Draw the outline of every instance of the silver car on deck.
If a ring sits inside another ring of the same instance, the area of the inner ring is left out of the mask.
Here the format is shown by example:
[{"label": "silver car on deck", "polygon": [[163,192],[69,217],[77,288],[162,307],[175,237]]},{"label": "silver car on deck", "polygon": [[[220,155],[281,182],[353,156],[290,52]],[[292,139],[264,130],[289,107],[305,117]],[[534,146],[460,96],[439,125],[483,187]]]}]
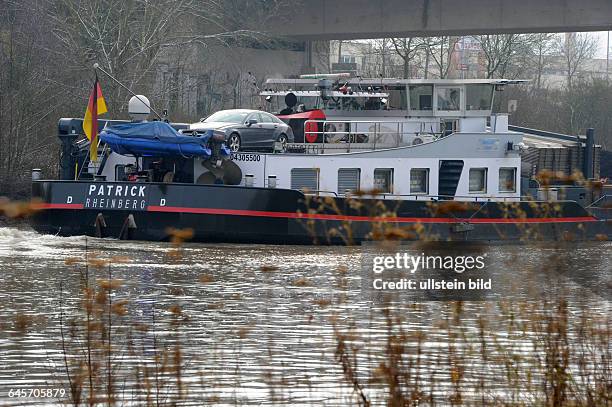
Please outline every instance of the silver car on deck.
[{"label": "silver car on deck", "polygon": [[276,150],[285,151],[287,144],[294,142],[294,136],[291,127],[273,115],[264,111],[244,109],[233,109],[219,111],[196,123],[190,125],[190,130],[196,131],[205,130],[222,131],[226,137],[226,144],[233,152],[249,150]]}]

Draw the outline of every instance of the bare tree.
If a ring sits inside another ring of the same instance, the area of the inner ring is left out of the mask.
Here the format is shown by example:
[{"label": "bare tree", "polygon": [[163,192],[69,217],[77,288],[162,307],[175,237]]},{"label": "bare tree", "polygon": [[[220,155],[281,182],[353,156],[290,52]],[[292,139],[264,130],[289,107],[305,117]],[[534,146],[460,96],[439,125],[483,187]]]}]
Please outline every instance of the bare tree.
[{"label": "bare tree", "polygon": [[392,45],[391,40],[387,38],[376,40],[373,41],[373,49],[375,57],[375,61],[377,61],[378,65],[377,73],[382,77],[388,77],[389,68],[390,62],[390,49]]},{"label": "bare tree", "polygon": [[534,38],[531,56],[531,61],[535,76],[534,87],[536,89],[542,89],[542,76],[545,70],[550,64],[550,56],[554,47],[552,40],[554,38],[554,34],[544,33],[542,34],[534,34],[533,37]]},{"label": "bare tree", "polygon": [[434,37],[425,39],[428,53],[431,57],[436,68],[438,78],[442,79],[447,78],[451,66],[452,56],[455,50],[455,46],[461,37],[454,37],[444,36],[442,37]]},{"label": "bare tree", "polygon": [[[82,116],[93,77],[93,63],[97,63],[135,91],[152,96],[154,105],[158,96],[166,95],[168,103],[192,113],[195,104],[207,110],[218,103],[226,103],[224,94],[218,95],[214,81],[229,82],[237,77],[222,73],[205,76],[184,68],[205,65],[201,57],[210,55],[196,52],[213,44],[224,46],[261,48],[284,46],[284,42],[263,32],[273,19],[276,24],[283,21],[279,13],[287,13],[289,0],[52,0],[0,0],[0,146],[0,194],[14,195],[27,190],[28,169],[39,166],[51,172],[57,159],[57,141],[55,137],[57,118],[61,116]],[[108,117],[117,117],[127,104],[127,92],[108,79],[102,86],[110,111]],[[205,95],[209,101],[200,104],[199,95]],[[220,70],[228,72],[230,67],[220,66]]]},{"label": "bare tree", "polygon": [[576,76],[587,60],[593,58],[597,49],[597,42],[594,37],[587,33],[582,34],[578,33],[568,33],[563,36],[557,36],[555,40],[555,48],[558,54],[562,56],[565,66],[568,91],[572,91]]},{"label": "bare tree", "polygon": [[398,56],[394,53],[391,39],[385,38],[383,39],[379,39],[371,40],[370,45],[370,49],[366,57],[366,61],[368,62],[362,71],[362,75],[369,77],[389,77],[394,75],[394,61]]},{"label": "bare tree", "polygon": [[49,171],[53,168],[52,163],[56,158],[53,133],[53,126],[50,121],[64,105],[66,92],[52,80],[61,72],[61,67],[53,58],[53,48],[46,35],[47,21],[38,14],[31,12],[32,2],[24,1],[3,1],[0,11],[0,194],[12,195],[21,193],[29,178],[29,168],[38,167]]},{"label": "bare tree", "polygon": [[[83,78],[95,62],[132,88],[151,94],[157,73],[155,68],[162,62],[178,76],[183,69],[178,63],[192,63],[195,46],[207,47],[214,43],[228,46],[255,45],[265,47],[270,38],[261,28],[285,3],[280,0],[227,1],[207,0],[92,0],[88,1],[72,0],[58,0],[51,3],[49,14],[53,23],[53,33],[61,45],[63,55],[69,63],[67,67]],[[118,112],[127,98],[124,89],[110,82],[105,89],[107,97],[116,103],[111,103],[111,114]]]},{"label": "bare tree", "polygon": [[505,77],[509,70],[512,61],[519,55],[524,55],[530,47],[533,39],[530,35],[516,34],[504,34],[502,35],[479,35],[473,37],[480,43],[486,63],[485,69],[487,78],[500,77]]},{"label": "bare tree", "polygon": [[[86,2],[75,0],[57,0],[52,3],[49,13],[53,23],[53,33],[61,46],[61,51],[66,60],[66,68],[74,72],[75,76],[87,77],[86,72],[91,72],[94,61],[132,88],[138,84],[142,84],[144,78],[150,75],[164,48],[177,45],[173,34],[178,19],[186,10],[190,0],[159,0],[152,2],[141,0],[91,0]],[[105,96],[112,101],[119,101],[125,99],[123,89],[111,83],[105,89]],[[111,113],[118,113],[117,107],[120,103],[110,103]]]},{"label": "bare tree", "polygon": [[403,61],[403,78],[411,78],[413,74],[411,65],[415,60],[420,52],[426,49],[426,44],[422,38],[411,37],[409,38],[391,38],[390,41],[394,48],[395,52]]}]

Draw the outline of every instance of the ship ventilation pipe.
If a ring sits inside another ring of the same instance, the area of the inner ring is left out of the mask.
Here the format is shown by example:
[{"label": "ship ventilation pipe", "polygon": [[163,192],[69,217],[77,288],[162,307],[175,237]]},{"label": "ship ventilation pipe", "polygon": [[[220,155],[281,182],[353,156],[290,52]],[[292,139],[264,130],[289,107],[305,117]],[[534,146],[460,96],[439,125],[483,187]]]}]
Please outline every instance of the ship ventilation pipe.
[{"label": "ship ventilation pipe", "polygon": [[588,128],[586,134],[586,138],[584,166],[584,175],[586,179],[593,179],[594,177],[594,128]]},{"label": "ship ventilation pipe", "polygon": [[268,187],[271,188],[276,188],[277,184],[277,179],[276,175],[269,175],[268,178]]},{"label": "ship ventilation pipe", "polygon": [[37,181],[41,179],[42,177],[42,170],[38,168],[34,168],[33,170],[32,168],[31,177],[32,181]]}]

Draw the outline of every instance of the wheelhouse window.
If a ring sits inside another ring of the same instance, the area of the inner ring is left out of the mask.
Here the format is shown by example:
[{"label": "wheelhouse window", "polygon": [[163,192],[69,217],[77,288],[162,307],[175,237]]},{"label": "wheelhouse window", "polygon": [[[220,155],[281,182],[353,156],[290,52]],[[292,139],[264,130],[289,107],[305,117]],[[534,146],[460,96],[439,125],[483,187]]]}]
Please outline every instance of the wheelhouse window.
[{"label": "wheelhouse window", "polygon": [[429,170],[422,168],[412,168],[410,174],[410,194],[427,194],[428,190]]},{"label": "wheelhouse window", "polygon": [[516,168],[512,167],[513,168],[499,168],[499,192],[516,192]]},{"label": "wheelhouse window", "polygon": [[437,106],[437,110],[442,111],[459,111],[461,108],[461,87],[438,87],[436,90]]},{"label": "wheelhouse window", "polygon": [[386,104],[388,109],[395,110],[407,110],[408,106],[407,99],[407,93],[405,85],[400,87],[391,87],[386,90],[389,95],[388,100]]},{"label": "wheelhouse window", "polygon": [[469,172],[469,193],[486,193],[487,177],[487,168],[471,168]]},{"label": "wheelhouse window", "polygon": [[306,192],[310,191],[311,192],[316,191],[320,188],[318,187],[319,181],[319,169],[315,168],[295,168],[291,170],[291,189],[301,190]]},{"label": "wheelhouse window", "polygon": [[481,110],[479,111],[487,110],[485,111],[491,110],[492,106],[493,94],[493,86],[485,84],[477,84],[473,85],[466,85],[466,110]]},{"label": "wheelhouse window", "polygon": [[356,168],[342,168],[338,170],[338,194],[345,194],[348,192],[354,192],[360,190],[360,169]]},{"label": "wheelhouse window", "polygon": [[[345,97],[331,98],[325,102],[325,108],[331,110],[353,111],[368,110],[381,110],[385,105],[380,97],[369,97],[347,96]],[[385,101],[388,102],[385,97]]]},{"label": "wheelhouse window", "polygon": [[410,85],[409,88],[410,106],[410,110],[432,111],[433,105],[433,85]]},{"label": "wheelhouse window", "polygon": [[303,110],[317,109],[322,107],[320,98],[317,91],[317,95],[314,94],[309,96],[297,94],[297,102],[294,108],[288,108],[285,101],[286,94],[269,96],[269,99],[265,98],[266,107],[265,111],[274,112],[281,114],[290,114],[295,113],[298,107],[303,106]]},{"label": "wheelhouse window", "polygon": [[393,193],[393,169],[383,168],[385,169],[374,169],[374,189],[379,193]]}]

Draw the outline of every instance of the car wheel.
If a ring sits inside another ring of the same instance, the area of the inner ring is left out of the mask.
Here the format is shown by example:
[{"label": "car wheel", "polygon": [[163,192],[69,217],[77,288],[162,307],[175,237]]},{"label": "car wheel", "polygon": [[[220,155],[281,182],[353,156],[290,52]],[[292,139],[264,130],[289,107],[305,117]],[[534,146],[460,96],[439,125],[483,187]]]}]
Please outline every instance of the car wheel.
[{"label": "car wheel", "polygon": [[241,141],[240,136],[236,133],[232,133],[229,137],[227,142],[229,149],[233,152],[237,152],[240,150],[241,146]]},{"label": "car wheel", "polygon": [[277,141],[281,146],[281,152],[286,152],[288,140],[287,136],[284,134],[280,134],[277,140]]}]

